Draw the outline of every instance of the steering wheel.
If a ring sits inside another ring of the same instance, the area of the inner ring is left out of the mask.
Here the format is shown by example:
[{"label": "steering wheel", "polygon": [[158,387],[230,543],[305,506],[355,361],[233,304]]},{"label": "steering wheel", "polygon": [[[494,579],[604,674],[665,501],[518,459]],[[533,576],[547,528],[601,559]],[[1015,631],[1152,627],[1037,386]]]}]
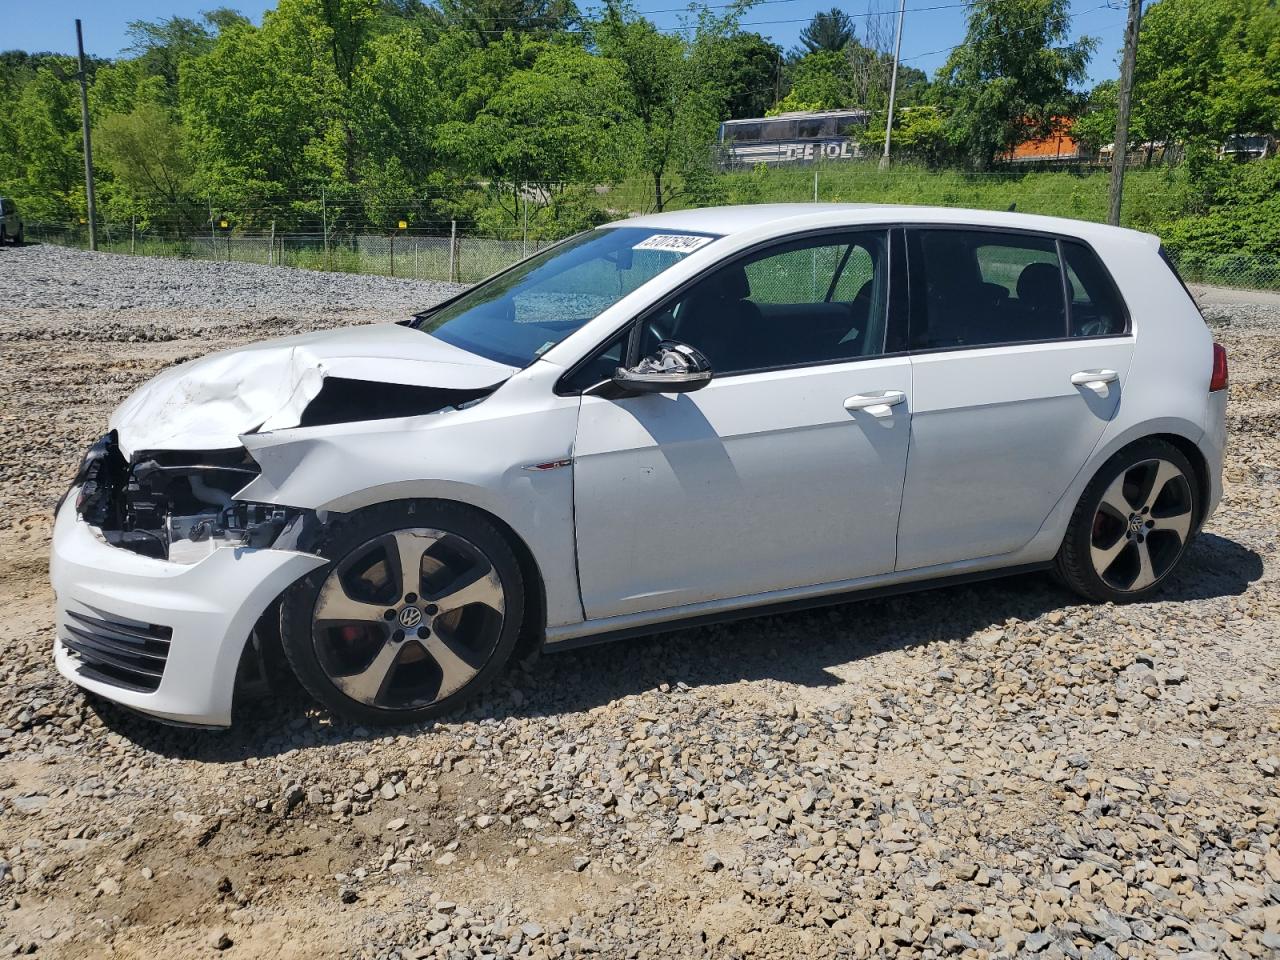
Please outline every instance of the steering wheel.
[{"label": "steering wheel", "polygon": [[1095,318],[1079,325],[1077,336],[1090,337],[1104,336],[1109,332],[1110,326],[1108,322],[1103,318]]}]

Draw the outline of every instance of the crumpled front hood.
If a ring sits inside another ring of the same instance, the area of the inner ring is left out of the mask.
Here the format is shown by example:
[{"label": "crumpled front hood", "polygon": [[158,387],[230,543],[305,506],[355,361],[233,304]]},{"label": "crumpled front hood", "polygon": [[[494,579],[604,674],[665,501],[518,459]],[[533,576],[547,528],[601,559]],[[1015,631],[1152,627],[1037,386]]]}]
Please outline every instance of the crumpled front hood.
[{"label": "crumpled front hood", "polygon": [[[379,324],[291,336],[220,352],[167,369],[136,391],[117,408],[109,422],[126,457],[140,450],[189,449],[225,449],[238,446],[240,434],[296,427],[327,377],[376,383],[467,391],[489,389],[511,377],[515,369],[452,346],[418,330],[393,324]],[[354,410],[352,420],[365,419]]]}]

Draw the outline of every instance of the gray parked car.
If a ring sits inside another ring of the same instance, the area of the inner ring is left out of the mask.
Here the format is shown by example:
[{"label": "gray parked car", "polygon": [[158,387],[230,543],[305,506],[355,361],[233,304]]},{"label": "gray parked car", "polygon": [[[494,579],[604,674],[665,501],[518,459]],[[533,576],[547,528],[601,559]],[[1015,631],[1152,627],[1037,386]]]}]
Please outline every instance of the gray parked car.
[{"label": "gray parked car", "polygon": [[10,198],[0,196],[0,245],[7,241],[19,245],[23,243],[24,237],[24,225],[16,202]]}]

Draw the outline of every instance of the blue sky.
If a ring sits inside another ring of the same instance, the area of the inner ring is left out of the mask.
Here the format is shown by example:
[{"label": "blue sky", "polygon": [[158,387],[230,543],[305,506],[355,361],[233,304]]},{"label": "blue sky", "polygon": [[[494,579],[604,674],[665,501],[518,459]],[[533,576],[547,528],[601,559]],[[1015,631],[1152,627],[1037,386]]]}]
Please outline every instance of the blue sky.
[{"label": "blue sky", "polygon": [[[263,10],[274,7],[276,0],[0,0],[0,49],[51,50],[74,51],[74,18],[83,19],[87,52],[103,56],[116,56],[127,42],[125,30],[129,20],[158,19],[174,15],[197,16],[200,10],[225,5],[239,10],[259,23]],[[902,60],[931,74],[945,59],[949,48],[963,40],[965,15],[963,0],[909,0],[902,49]],[[1072,0],[1072,33],[1087,34],[1100,40],[1090,71],[1092,82],[1117,75],[1124,20],[1122,0]],[[800,30],[815,11],[831,8],[834,0],[766,0],[744,16],[744,27],[762,33],[788,49],[796,43]],[[661,28],[674,28],[681,24],[682,0],[636,0],[637,9],[651,17]],[[840,7],[856,18],[869,10],[897,11],[897,0],[849,0]],[[592,4],[580,0],[585,10]]]}]

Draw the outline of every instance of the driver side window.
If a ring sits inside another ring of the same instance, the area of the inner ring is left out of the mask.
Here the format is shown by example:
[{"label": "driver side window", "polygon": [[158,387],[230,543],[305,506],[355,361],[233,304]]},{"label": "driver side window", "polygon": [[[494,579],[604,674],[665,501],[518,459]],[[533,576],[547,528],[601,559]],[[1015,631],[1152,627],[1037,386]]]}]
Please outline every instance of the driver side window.
[{"label": "driver side window", "polygon": [[641,321],[639,357],[653,352],[660,340],[669,339],[689,344],[706,355],[716,376],[798,365],[830,363],[879,355],[884,349],[888,297],[887,234],[881,229],[807,237],[761,250],[716,269],[658,311]]}]

